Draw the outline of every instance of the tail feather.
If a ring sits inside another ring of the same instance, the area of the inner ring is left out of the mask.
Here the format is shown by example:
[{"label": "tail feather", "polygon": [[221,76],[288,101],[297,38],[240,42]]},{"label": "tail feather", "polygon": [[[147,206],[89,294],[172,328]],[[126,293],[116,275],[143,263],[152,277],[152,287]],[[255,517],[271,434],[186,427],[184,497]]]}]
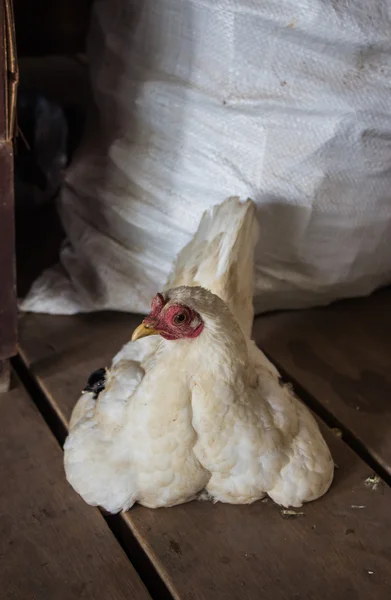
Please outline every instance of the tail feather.
[{"label": "tail feather", "polygon": [[203,213],[197,233],[179,254],[167,282],[166,289],[177,287],[181,285],[205,287],[223,299],[234,314],[246,335],[250,335],[254,316],[253,307],[254,251],[258,235],[255,204],[250,200],[242,202],[235,196]]}]

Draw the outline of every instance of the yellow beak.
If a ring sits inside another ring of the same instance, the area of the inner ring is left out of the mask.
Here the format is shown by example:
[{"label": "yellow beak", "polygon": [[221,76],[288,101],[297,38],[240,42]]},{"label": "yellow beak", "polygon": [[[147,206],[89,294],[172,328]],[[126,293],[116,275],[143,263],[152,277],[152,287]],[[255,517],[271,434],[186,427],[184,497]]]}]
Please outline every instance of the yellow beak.
[{"label": "yellow beak", "polygon": [[147,325],[143,322],[134,330],[134,331],[132,335],[131,340],[133,342],[144,337],[152,335],[157,335],[161,332]]}]

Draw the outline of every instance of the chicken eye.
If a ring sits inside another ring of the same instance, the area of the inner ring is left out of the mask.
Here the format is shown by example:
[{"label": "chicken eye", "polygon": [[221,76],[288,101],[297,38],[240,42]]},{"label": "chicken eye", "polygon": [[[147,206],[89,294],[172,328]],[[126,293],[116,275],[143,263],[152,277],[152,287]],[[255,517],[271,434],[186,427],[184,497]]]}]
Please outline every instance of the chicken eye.
[{"label": "chicken eye", "polygon": [[175,324],[181,324],[185,322],[187,317],[185,313],[180,313],[176,315],[174,319]]}]

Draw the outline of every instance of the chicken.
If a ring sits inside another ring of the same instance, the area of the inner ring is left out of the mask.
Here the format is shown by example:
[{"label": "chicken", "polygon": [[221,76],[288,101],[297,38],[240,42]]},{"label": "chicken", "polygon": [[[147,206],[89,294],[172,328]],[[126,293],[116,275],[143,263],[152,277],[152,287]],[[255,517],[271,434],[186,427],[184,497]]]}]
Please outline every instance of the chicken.
[{"label": "chicken", "polygon": [[327,446],[313,417],[295,396],[289,386],[282,385],[279,373],[250,339],[252,320],[253,251],[258,236],[254,203],[231,198],[204,215],[195,236],[179,255],[166,289],[153,299],[150,313],[135,331],[131,342],[125,345],[114,359],[110,369],[99,371],[101,378],[94,376],[73,411],[69,435],[64,446],[66,477],[73,487],[89,504],[101,506],[111,513],[127,510],[136,502],[151,508],[171,506],[198,498],[231,503],[251,503],[268,495],[277,503],[285,507],[298,507],[321,496],[328,490],[333,477],[334,465]]}]

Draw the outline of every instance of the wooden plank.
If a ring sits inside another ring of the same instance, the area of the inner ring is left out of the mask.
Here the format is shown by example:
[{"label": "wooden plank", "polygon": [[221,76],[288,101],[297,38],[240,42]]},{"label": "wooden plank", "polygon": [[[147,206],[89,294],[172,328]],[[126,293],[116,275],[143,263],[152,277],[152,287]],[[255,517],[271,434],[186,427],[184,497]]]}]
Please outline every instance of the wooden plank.
[{"label": "wooden plank", "polygon": [[13,77],[16,73],[16,66],[14,58],[12,42],[12,9],[9,0],[1,0],[0,5],[0,143],[0,272],[1,276],[0,293],[0,362],[14,355],[16,350],[16,307],[14,229],[13,164],[13,149],[11,140],[13,131],[15,101],[16,81]]},{"label": "wooden plank", "polygon": [[7,86],[6,51],[5,6],[4,0],[0,0],[0,140],[2,141],[6,139],[7,127],[7,113],[6,106],[7,108],[6,94]]},{"label": "wooden plank", "polygon": [[12,141],[17,131],[16,127],[17,95],[19,76],[15,34],[15,25],[13,9],[13,0],[5,0],[5,26],[6,60],[6,70],[7,74],[6,83],[7,107],[7,128],[6,137],[7,141]]},{"label": "wooden plank", "polygon": [[0,272],[1,276],[0,291],[0,360],[7,358],[15,354],[17,337],[16,328],[17,319],[16,314],[15,265],[14,232],[13,174],[13,154],[11,142],[0,142]]},{"label": "wooden plank", "polygon": [[341,302],[325,308],[276,314],[255,320],[255,339],[260,347],[293,378],[297,381],[331,413],[358,439],[362,442],[373,457],[391,474],[391,289],[386,289],[366,298]]},{"label": "wooden plank", "polygon": [[2,598],[14,598],[18,600],[71,600],[103,598],[107,600],[135,599],[147,600],[149,596],[135,571],[97,509],[89,509],[64,481],[61,450],[31,400],[19,384],[10,392],[0,396],[0,479],[2,486],[0,497],[0,586]]},{"label": "wooden plank", "polygon": [[[390,599],[391,590],[391,544],[388,533],[391,523],[391,490],[382,483],[375,491],[366,486],[365,481],[372,471],[340,439],[326,430],[326,435],[339,468],[331,491],[321,500],[304,507],[302,516],[288,520],[282,518],[279,508],[270,501],[243,507],[196,502],[168,509],[151,510],[137,506],[121,517],[124,529],[134,535],[152,561],[174,597],[181,600],[208,600],[215,598],[246,600],[327,599],[356,600],[362,598]],[[41,315],[24,315],[20,325],[21,348],[25,359],[64,423],[68,421],[71,410],[90,372],[96,368],[109,364],[111,357],[128,338],[139,317],[106,313],[73,317],[53,317]]]}]

